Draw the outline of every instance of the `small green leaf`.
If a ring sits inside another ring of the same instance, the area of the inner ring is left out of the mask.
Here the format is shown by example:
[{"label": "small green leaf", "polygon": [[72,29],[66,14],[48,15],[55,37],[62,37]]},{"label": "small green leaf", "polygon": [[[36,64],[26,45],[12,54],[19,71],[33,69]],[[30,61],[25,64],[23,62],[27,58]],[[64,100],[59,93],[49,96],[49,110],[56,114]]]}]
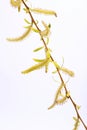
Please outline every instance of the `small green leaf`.
[{"label": "small green leaf", "polygon": [[37,48],[34,50],[32,51],[35,52],[36,52],[44,48],[45,47],[41,47]]},{"label": "small green leaf", "polygon": [[57,70],[56,70],[52,72],[53,74],[57,73]]},{"label": "small green leaf", "polygon": [[40,32],[35,28],[32,28],[32,31],[38,33]]},{"label": "small green leaf", "polygon": [[23,20],[28,24],[30,24],[30,22],[26,19]]},{"label": "small green leaf", "polygon": [[43,59],[38,59],[34,58],[32,59],[36,62],[43,62],[45,60]]},{"label": "small green leaf", "polygon": [[24,28],[28,29],[30,27],[28,26],[24,26]]}]

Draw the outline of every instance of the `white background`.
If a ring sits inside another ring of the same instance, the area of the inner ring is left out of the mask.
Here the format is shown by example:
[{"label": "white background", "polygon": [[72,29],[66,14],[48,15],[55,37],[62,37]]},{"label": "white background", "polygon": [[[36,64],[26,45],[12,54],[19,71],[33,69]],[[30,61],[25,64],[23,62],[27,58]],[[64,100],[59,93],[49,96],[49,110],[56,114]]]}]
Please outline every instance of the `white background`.
[{"label": "white background", "polygon": [[[22,19],[30,17],[22,11],[18,14],[17,9],[11,7],[9,0],[4,0],[0,2],[0,129],[3,130],[36,130],[34,129],[41,130],[59,130],[57,129],[64,130],[72,130],[74,122],[71,118],[76,115],[72,105],[69,101],[63,105],[57,106],[49,111],[48,108],[53,101],[58,85],[53,79],[53,75],[51,74],[52,70],[49,71],[48,74],[45,74],[43,69],[33,72],[27,75],[22,75],[21,72],[23,70],[34,64],[32,58],[36,57],[43,58],[43,54],[37,54],[33,53],[33,49],[34,49],[42,44],[38,35],[32,34],[27,38],[24,41],[15,43],[7,42],[6,39],[8,37],[14,37],[19,36],[25,31],[23,27],[27,24]],[[56,11],[58,15],[57,19],[53,16],[46,16],[34,14],[34,17],[38,20],[43,20],[48,23],[51,23],[51,33],[49,46],[53,50],[52,54],[58,63],[62,64],[62,57],[64,57],[64,66],[74,71],[75,73],[75,77],[70,79],[69,84],[68,82],[68,87],[74,100],[75,100],[78,105],[81,105],[80,113],[85,123],[87,123],[87,100],[86,102],[87,96],[87,57],[86,59],[87,53],[87,0],[55,0],[51,1],[47,0],[42,1],[38,0],[33,0],[28,4],[33,7],[39,7],[47,9],[51,9]],[[84,130],[84,126],[80,125],[79,130]],[[54,78],[59,81],[57,77]]]}]

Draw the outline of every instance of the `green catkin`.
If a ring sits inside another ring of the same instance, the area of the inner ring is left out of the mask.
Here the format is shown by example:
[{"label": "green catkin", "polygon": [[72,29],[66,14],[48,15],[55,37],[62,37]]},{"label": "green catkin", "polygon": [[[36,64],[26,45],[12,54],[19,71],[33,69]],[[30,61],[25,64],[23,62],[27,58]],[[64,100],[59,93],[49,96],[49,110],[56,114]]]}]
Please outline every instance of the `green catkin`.
[{"label": "green catkin", "polygon": [[16,42],[21,41],[28,36],[31,31],[32,25],[31,23],[31,26],[29,26],[24,34],[16,38],[7,38],[8,41],[12,42]]},{"label": "green catkin", "polygon": [[61,66],[60,70],[72,77],[74,76],[74,72],[66,68],[62,67]]},{"label": "green catkin", "polygon": [[57,15],[55,11],[51,10],[44,9],[38,8],[30,8],[31,11],[37,13],[48,15],[53,15],[57,17]]},{"label": "green catkin", "polygon": [[31,67],[26,70],[22,71],[22,74],[26,74],[38,69],[39,69],[45,66],[45,63],[46,65],[49,61],[49,59],[44,59],[44,61],[40,62],[40,63],[35,65]]}]

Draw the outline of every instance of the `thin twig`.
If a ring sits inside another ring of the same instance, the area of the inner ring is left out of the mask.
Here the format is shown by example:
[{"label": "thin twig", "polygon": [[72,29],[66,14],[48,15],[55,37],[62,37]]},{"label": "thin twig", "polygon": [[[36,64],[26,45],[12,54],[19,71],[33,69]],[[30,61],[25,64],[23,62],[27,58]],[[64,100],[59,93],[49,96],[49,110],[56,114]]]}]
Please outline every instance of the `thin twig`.
[{"label": "thin twig", "polygon": [[[36,27],[39,32],[39,34],[44,45],[46,52],[48,49],[48,48],[42,35],[41,36],[41,31],[36,22],[34,19],[34,18],[31,12],[30,11],[29,7],[27,5],[24,1],[25,0],[22,0],[23,3],[26,8],[29,12],[28,12],[30,16],[33,23]],[[74,108],[77,115],[77,116],[82,123],[85,129],[87,130],[87,126],[86,125],[82,119],[78,111],[77,105],[76,104],[74,100],[72,98],[70,94],[68,97],[73,105]],[[56,69],[62,83],[63,83],[66,93],[66,96],[68,94],[68,90],[67,89],[64,81],[58,67],[56,67]],[[55,61],[53,57],[52,56],[51,54],[50,57],[53,62]]]}]

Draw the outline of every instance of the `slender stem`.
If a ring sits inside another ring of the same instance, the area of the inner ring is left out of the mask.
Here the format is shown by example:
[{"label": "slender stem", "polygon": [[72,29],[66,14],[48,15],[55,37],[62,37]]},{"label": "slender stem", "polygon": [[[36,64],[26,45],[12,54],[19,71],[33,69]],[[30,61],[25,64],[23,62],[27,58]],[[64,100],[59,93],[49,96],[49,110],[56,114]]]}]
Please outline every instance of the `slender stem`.
[{"label": "slender stem", "polygon": [[78,111],[76,103],[74,101],[71,96],[69,98],[71,101],[73,105],[76,112],[78,118],[79,118],[83,125],[86,130],[87,130],[87,126],[86,125],[83,121]]},{"label": "slender stem", "polygon": [[24,1],[25,0],[22,0],[23,3],[28,11],[29,14],[32,20],[32,21],[36,27],[39,32],[41,39],[42,40],[46,50],[48,50],[47,46],[46,45],[45,41],[41,34],[41,31],[33,17],[33,16],[30,11],[28,6],[27,5]]},{"label": "slender stem", "polygon": [[[42,35],[41,36],[41,31],[33,17],[33,16],[30,11],[28,6],[27,5],[24,1],[25,0],[22,0],[23,3],[26,8],[29,12],[28,12],[30,16],[32,21],[36,27],[39,32],[39,34],[43,43],[45,47],[46,52],[48,49],[48,48]],[[82,123],[85,129],[87,130],[87,126],[86,125],[82,119],[78,111],[78,109],[76,104],[70,95],[68,96],[70,97],[68,97],[73,105],[74,108],[77,115],[77,116]],[[67,95],[68,91],[66,87],[65,83],[60,72],[58,67],[56,67],[56,69],[61,81],[64,85],[64,87]],[[52,56],[51,54],[50,57],[53,62],[55,61],[53,57]]]}]

